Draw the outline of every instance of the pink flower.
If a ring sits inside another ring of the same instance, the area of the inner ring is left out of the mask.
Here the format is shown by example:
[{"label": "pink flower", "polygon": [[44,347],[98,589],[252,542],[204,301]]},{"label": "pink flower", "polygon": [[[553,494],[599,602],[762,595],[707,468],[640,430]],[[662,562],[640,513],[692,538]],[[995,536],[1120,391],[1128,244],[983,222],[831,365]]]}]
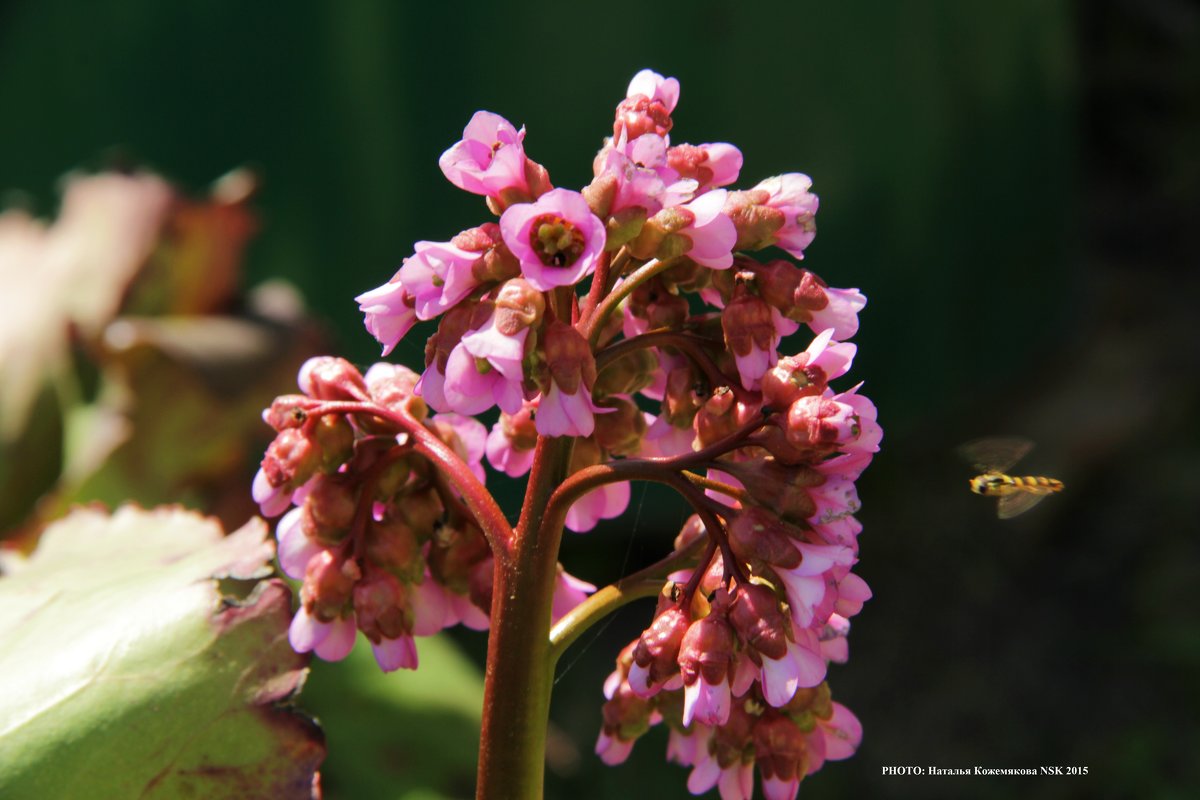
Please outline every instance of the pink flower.
[{"label": "pink flower", "polygon": [[613,766],[623,763],[628,757],[632,750],[635,740],[623,740],[619,737],[613,736],[602,730],[595,746],[595,752],[606,765]]},{"label": "pink flower", "polygon": [[[850,548],[838,545],[817,545],[805,543],[795,543],[795,547],[801,551],[802,559],[800,564],[790,570],[776,567],[775,571],[785,588],[793,620],[799,628],[806,629],[811,626],[816,618],[816,609],[825,599],[828,586],[827,574],[837,566],[848,567],[853,563],[854,555]],[[817,623],[823,623],[825,619],[817,619]]]},{"label": "pink flower", "polygon": [[449,182],[470,193],[496,198],[507,189],[529,190],[525,175],[526,157],[523,148],[524,128],[518,130],[504,118],[491,112],[477,111],[464,130],[462,139],[442,154],[438,163]]},{"label": "pink flower", "polygon": [[559,567],[558,574],[552,604],[552,624],[555,623],[587,598],[587,596],[596,591],[596,586],[571,575]]},{"label": "pink flower", "polygon": [[644,457],[668,457],[692,452],[695,433],[690,424],[684,428],[673,426],[663,414],[656,418],[648,415],[651,420],[643,439],[640,455]]},{"label": "pink flower", "polygon": [[794,401],[787,411],[786,435],[789,443],[797,447],[824,447],[845,445],[855,440],[860,433],[859,420],[854,407],[833,397],[805,396]]},{"label": "pink flower", "polygon": [[592,402],[591,392],[581,385],[575,393],[567,393],[556,381],[541,399],[536,417],[536,425],[539,433],[546,436],[590,436],[594,429],[594,413],[607,411]]},{"label": "pink flower", "polygon": [[773,776],[769,778],[763,778],[762,783],[763,794],[766,800],[794,800],[798,795],[800,784],[800,778],[796,777],[789,779],[784,779],[777,776]]},{"label": "pink flower", "polygon": [[856,289],[840,289],[824,287],[824,292],[827,303],[824,307],[811,311],[812,319],[808,324],[815,333],[828,328],[834,329],[833,338],[840,341],[853,337],[858,328],[858,313],[866,306],[867,298]]},{"label": "pink flower", "polygon": [[687,785],[689,792],[695,795],[702,794],[717,786],[722,800],[749,800],[753,795],[753,763],[744,763],[738,759],[723,769],[714,754],[705,752],[696,763],[688,778]]},{"label": "pink flower", "polygon": [[805,248],[812,242],[816,232],[814,218],[818,208],[818,197],[809,191],[813,182],[808,176],[800,173],[790,173],[769,178],[759,183],[754,189],[768,192],[768,198],[765,205],[784,213],[784,224],[774,235],[777,245],[797,258],[802,259]]},{"label": "pink flower", "polygon": [[667,162],[681,177],[693,179],[697,183],[696,192],[706,192],[710,189],[731,184],[737,180],[743,163],[743,157],[739,149],[729,143],[714,143],[697,145],[682,144],[671,148],[667,154]]},{"label": "pink flower", "polygon": [[573,504],[566,514],[565,523],[567,528],[577,533],[587,532],[596,526],[600,519],[612,519],[624,512],[628,505],[630,494],[630,482],[619,482],[604,485],[587,493]]},{"label": "pink flower", "polygon": [[512,477],[518,477],[529,471],[532,463],[538,434],[533,417],[536,404],[527,400],[516,414],[503,413],[489,434],[486,443],[486,453],[488,460],[494,468]]},{"label": "pink flower", "polygon": [[695,180],[680,180],[677,172],[668,166],[666,161],[667,145],[662,137],[649,132],[626,144],[623,139],[601,151],[593,167],[598,177],[607,175],[613,178],[616,188],[607,212],[613,214],[628,208],[644,208],[648,214],[654,214],[666,205],[674,205],[691,198],[697,186]]},{"label": "pink flower", "polygon": [[423,320],[432,319],[463,300],[478,284],[472,273],[472,267],[482,257],[481,253],[464,250],[449,243],[421,241],[415,244],[415,254],[405,260],[396,276],[412,297],[417,318]]},{"label": "pink flower", "polygon": [[810,688],[818,685],[824,680],[826,673],[826,662],[821,655],[806,648],[795,642],[788,642],[786,655],[780,659],[763,658],[760,679],[764,697],[770,705],[779,708],[787,704],[794,696],[798,688]]},{"label": "pink flower", "polygon": [[298,507],[288,512],[277,522],[276,537],[278,542],[277,553],[280,567],[287,576],[297,580],[303,580],[310,560],[322,550],[321,546],[304,534],[301,523],[302,509]]},{"label": "pink flower", "polygon": [[626,99],[618,105],[613,128],[614,137],[632,139],[647,133],[665,136],[673,125],[670,115],[679,100],[679,82],[673,78],[666,78],[648,69],[638,72],[628,86]]},{"label": "pink flower", "polygon": [[365,314],[364,323],[369,333],[383,345],[382,355],[388,355],[404,335],[411,329],[418,319],[415,310],[415,300],[398,276],[382,286],[359,295],[355,299],[359,304],[359,310]]},{"label": "pink flower", "polygon": [[818,726],[825,739],[825,756],[827,760],[842,760],[852,756],[862,741],[862,725],[855,715],[841,703],[832,702],[833,713],[828,720],[818,720]]},{"label": "pink flower", "polygon": [[390,672],[400,669],[417,669],[419,661],[415,642],[411,636],[403,635],[396,638],[383,638],[377,643],[371,642],[372,651],[378,665],[383,672]]},{"label": "pink flower", "polygon": [[747,390],[758,390],[763,375],[778,361],[777,347],[779,340],[779,335],[774,322],[773,310],[761,297],[745,293],[734,297],[721,313],[721,323],[728,349],[733,355],[742,385]]},{"label": "pink flower", "polygon": [[[838,583],[837,587],[838,599],[835,607],[837,612],[834,616],[844,619],[856,615],[861,611],[863,604],[873,596],[871,589],[861,577],[853,573],[847,573]],[[849,622],[845,623],[848,631]]]},{"label": "pink flower", "polygon": [[627,88],[626,98],[633,98],[640,95],[648,98],[653,101],[662,103],[668,112],[673,111],[678,102],[680,87],[678,80],[674,78],[665,78],[660,74],[649,69],[643,69],[634,76]]},{"label": "pink flower", "polygon": [[262,515],[266,517],[278,516],[288,509],[292,502],[292,491],[285,484],[278,486],[271,485],[263,468],[259,468],[253,480],[252,489],[252,498],[259,504]]},{"label": "pink flower", "polygon": [[539,291],[548,291],[559,286],[574,285],[592,272],[605,247],[606,233],[604,223],[592,213],[582,194],[564,189],[552,189],[533,202],[515,204],[506,209],[500,219],[502,237],[510,250],[519,260],[524,278]]},{"label": "pink flower", "polygon": [[296,613],[289,628],[289,642],[297,653],[314,652],[322,659],[328,661],[339,661],[346,657],[354,647],[357,630],[353,613],[348,616],[337,617],[330,622],[321,622],[311,615],[303,605]]},{"label": "pink flower", "polygon": [[560,321],[555,321],[545,327],[543,334],[548,380],[538,406],[535,421],[537,432],[546,436],[590,436],[595,428],[594,413],[612,411],[597,406],[592,399],[592,389],[596,376],[595,362],[587,340],[571,326]]},{"label": "pink flower", "polygon": [[439,413],[432,418],[431,422],[442,431],[452,431],[448,444],[470,468],[481,483],[487,479],[482,463],[486,447],[487,429],[483,424],[474,418],[454,413]]},{"label": "pink flower", "polygon": [[462,414],[477,414],[496,404],[507,413],[519,412],[524,400],[522,363],[524,346],[529,330],[525,327],[513,335],[506,336],[496,329],[494,315],[479,329],[465,335],[451,353],[447,361],[443,394],[449,407]]},{"label": "pink flower", "polygon": [[849,370],[857,350],[856,344],[832,341],[835,330],[831,327],[820,331],[803,353],[803,366],[809,369],[820,369],[825,383],[846,374]]},{"label": "pink flower", "polygon": [[733,222],[722,213],[727,193],[725,189],[715,189],[682,206],[693,216],[693,222],[677,232],[691,240],[691,247],[685,255],[701,265],[716,269],[724,269],[733,265],[732,250],[737,240],[737,232]]}]

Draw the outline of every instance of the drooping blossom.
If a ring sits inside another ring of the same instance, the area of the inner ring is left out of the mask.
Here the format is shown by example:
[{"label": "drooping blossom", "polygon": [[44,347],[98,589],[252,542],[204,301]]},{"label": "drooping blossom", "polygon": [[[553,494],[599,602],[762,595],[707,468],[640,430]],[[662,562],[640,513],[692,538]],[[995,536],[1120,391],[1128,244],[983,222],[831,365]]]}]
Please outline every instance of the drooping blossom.
[{"label": "drooping blossom", "polygon": [[753,188],[767,192],[768,196],[765,205],[784,214],[784,224],[775,233],[776,244],[798,259],[804,258],[804,251],[816,236],[815,220],[819,204],[817,196],[811,193],[812,180],[802,173],[789,173],[764,180]]},{"label": "drooping blossom", "polygon": [[721,188],[706,193],[694,200],[679,207],[692,216],[691,222],[677,232],[691,243],[686,255],[695,262],[714,269],[725,269],[733,264],[732,249],[737,239],[736,230],[731,220],[722,213],[725,201],[726,192]]},{"label": "drooping blossom", "polygon": [[525,128],[518,130],[505,118],[491,112],[477,111],[464,130],[462,139],[442,154],[438,164],[449,181],[459,188],[474,194],[497,198],[507,189],[528,190],[525,174],[526,157],[523,145]]},{"label": "drooping blossom", "polygon": [[383,356],[388,355],[418,320],[416,312],[416,300],[408,289],[397,276],[384,285],[358,295],[355,299],[359,304],[359,309],[364,315],[365,326],[372,336],[383,345]]}]

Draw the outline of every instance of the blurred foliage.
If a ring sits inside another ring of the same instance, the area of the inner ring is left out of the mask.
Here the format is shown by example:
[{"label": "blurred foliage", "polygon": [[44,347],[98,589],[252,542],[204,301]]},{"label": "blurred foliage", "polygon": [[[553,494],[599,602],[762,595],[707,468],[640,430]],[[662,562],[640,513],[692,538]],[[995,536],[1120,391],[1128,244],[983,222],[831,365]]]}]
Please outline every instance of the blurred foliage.
[{"label": "blurred foliage", "polygon": [[373,798],[380,800],[449,800],[473,796],[483,693],[482,677],[475,664],[463,656],[447,637],[435,636],[418,641],[420,669],[392,676],[381,673],[368,647],[358,646],[345,661],[334,663],[315,661],[303,695],[303,706],[317,717],[332,746],[322,770],[324,795],[329,800]]},{"label": "blurred foliage", "polygon": [[245,469],[267,432],[259,413],[319,343],[319,335],[290,286],[278,282],[242,292],[242,251],[256,224],[248,206],[254,179],[245,171],[231,173],[216,184],[209,200],[191,201],[148,172],[72,175],[65,185],[61,211],[53,224],[41,223],[19,208],[0,213],[0,277],[6,288],[0,333],[0,530],[29,537],[72,504],[96,501],[108,504],[182,502],[219,514],[233,526],[255,511],[245,492]]},{"label": "blurred foliage", "polygon": [[12,800],[77,797],[110,798],[310,798],[325,747],[322,732],[288,705],[303,682],[308,658],[294,653],[285,636],[291,615],[290,592],[282,581],[258,581],[269,574],[273,549],[265,526],[258,519],[227,536],[215,521],[176,509],[147,512],[127,506],[113,514],[81,509],[48,529],[30,559],[7,557],[0,587],[1,674],[6,688],[0,699],[0,794]]},{"label": "blurred foliage", "polygon": [[[488,217],[480,202],[447,185],[435,162],[477,108],[488,108],[528,127],[527,148],[561,186],[581,186],[628,78],[647,65],[682,81],[676,140],[734,142],[746,153],[745,181],[788,170],[805,170],[821,197],[820,232],[805,264],[836,286],[860,286],[868,296],[854,372],[880,407],[885,448],[859,485],[864,504],[861,572],[877,593],[855,624],[851,661],[831,674],[833,690],[864,722],[867,737],[855,760],[826,767],[804,796],[1177,797],[1199,794],[1200,553],[1192,517],[1200,462],[1200,348],[1192,307],[1198,295],[1192,229],[1200,207],[1200,13],[1186,0],[969,3],[696,3],[601,8],[536,1],[509,7],[372,2],[257,4],[123,2],[70,7],[19,0],[0,7],[0,100],[10,123],[0,127],[0,187],[32,190],[23,201],[43,215],[52,208],[46,180],[70,164],[147,163],[185,185],[196,186],[233,164],[251,164],[261,177],[262,234],[249,246],[250,282],[274,275],[293,280],[343,337],[334,349],[364,363],[377,354],[350,298],[386,280],[417,239],[443,240]],[[599,725],[600,684],[619,648],[645,626],[651,611],[634,605],[567,654],[552,713],[560,730],[547,789],[550,797],[684,796],[684,771],[661,765],[664,743],[652,733],[623,768],[605,768],[589,753]],[[1026,435],[1040,443],[1025,467],[1066,480],[1067,493],[1004,525],[965,488],[969,470],[952,456],[961,441],[996,433]],[[650,488],[625,518],[567,543],[562,561],[575,575],[603,583],[664,553],[684,514],[669,494]],[[880,776],[881,765],[1011,766],[1088,764],[1087,779],[899,779]],[[26,457],[5,486],[58,472],[52,450]],[[414,333],[394,357],[417,364],[424,342]],[[51,436],[61,420],[39,412],[29,422]],[[496,478],[511,509],[521,484]],[[483,637],[466,635],[460,641],[479,658]]]}]

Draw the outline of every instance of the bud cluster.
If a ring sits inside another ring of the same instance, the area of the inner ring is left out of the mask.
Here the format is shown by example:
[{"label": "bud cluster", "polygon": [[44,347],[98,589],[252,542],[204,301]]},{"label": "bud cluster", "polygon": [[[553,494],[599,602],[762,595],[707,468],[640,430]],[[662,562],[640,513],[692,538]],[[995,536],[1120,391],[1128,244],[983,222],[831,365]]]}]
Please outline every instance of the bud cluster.
[{"label": "bud cluster", "polygon": [[[309,360],[299,372],[301,394],[280,396],[262,416],[278,433],[266,452],[252,490],[265,517],[281,516],[277,525],[278,555],[283,573],[301,582],[300,603],[288,635],[297,652],[313,651],[325,660],[338,660],[350,653],[359,630],[368,638],[380,667],[386,671],[417,666],[416,636],[427,636],[459,623],[475,629],[487,629],[491,604],[493,555],[479,525],[433,462],[415,450],[410,434],[399,430],[391,415],[401,415],[442,441],[483,482],[486,429],[478,420],[452,413],[429,415],[425,402],[413,391],[420,377],[403,366],[379,363],[363,374],[342,358],[322,357]],[[596,588],[560,571],[555,611],[559,617]]]}]

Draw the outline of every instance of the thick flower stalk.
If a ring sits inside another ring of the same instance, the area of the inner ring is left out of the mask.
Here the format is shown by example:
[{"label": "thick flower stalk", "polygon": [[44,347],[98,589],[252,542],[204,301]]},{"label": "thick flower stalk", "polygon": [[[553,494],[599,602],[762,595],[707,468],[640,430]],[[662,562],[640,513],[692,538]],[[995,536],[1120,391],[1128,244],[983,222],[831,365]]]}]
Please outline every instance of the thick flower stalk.
[{"label": "thick flower stalk", "polygon": [[[855,387],[834,388],[851,366],[862,296],[856,289],[835,289],[779,252],[801,259],[814,236],[817,201],[807,176],[789,172],[739,191],[742,153],[730,143],[673,144],[670,137],[680,84],[646,69],[634,77],[593,165],[594,179],[579,190],[554,187],[547,171],[525,154],[525,130],[492,113],[479,111],[438,163],[451,184],[484,197],[492,217],[444,242],[418,242],[390,281],[357,297],[366,325],[387,353],[420,321],[436,322],[420,372],[380,363],[363,374],[341,359],[316,359],[300,373],[301,394],[280,397],[264,417],[277,431],[253,490],[266,515],[277,516],[281,567],[303,583],[291,634],[293,646],[327,659],[344,657],[361,631],[384,670],[417,666],[416,638],[457,623],[490,630],[478,797],[540,797],[550,688],[557,658],[587,627],[631,599],[658,596],[658,608],[645,633],[623,651],[607,684],[598,754],[610,765],[623,761],[638,738],[654,724],[670,727],[669,759],[690,768],[687,787],[697,794],[716,788],[725,800],[751,797],[756,775],[770,800],[793,798],[806,775],[854,752],[862,732],[853,714],[830,698],[827,664],[846,661],[849,623],[871,593],[853,569],[858,557],[855,481],[880,446],[875,408]],[[580,534],[626,511],[632,480],[672,486],[694,512],[663,562],[598,590],[566,573],[557,561],[564,528]],[[528,481],[521,513],[513,525],[485,489],[484,458],[496,471]],[[490,431],[472,417],[494,408],[500,413]],[[790,345],[802,325],[811,335]]]}]

